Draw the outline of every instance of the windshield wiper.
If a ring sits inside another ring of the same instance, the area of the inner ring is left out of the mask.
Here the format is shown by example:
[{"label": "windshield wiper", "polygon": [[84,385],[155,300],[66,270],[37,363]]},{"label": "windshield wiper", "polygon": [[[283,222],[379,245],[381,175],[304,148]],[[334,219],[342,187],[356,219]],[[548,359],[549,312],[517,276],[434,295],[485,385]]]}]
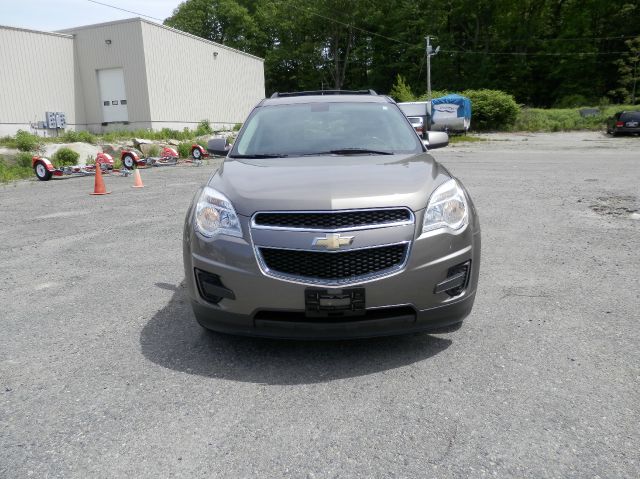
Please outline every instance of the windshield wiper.
[{"label": "windshield wiper", "polygon": [[278,158],[282,158],[290,156],[286,154],[236,154],[232,156],[229,157],[231,158],[250,159],[261,159]]},{"label": "windshield wiper", "polygon": [[367,149],[361,148],[341,148],[343,149],[338,149],[321,152],[305,154],[304,156],[324,155],[328,154],[345,155],[370,154],[381,155],[393,155],[393,152],[376,150]]}]

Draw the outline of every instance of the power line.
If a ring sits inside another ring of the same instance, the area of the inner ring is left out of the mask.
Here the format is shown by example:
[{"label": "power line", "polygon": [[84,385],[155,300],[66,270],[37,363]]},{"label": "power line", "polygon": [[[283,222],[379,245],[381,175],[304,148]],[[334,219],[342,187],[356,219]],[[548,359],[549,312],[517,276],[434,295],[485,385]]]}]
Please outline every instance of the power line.
[{"label": "power line", "polygon": [[298,10],[303,11],[312,15],[340,24],[344,26],[358,30],[368,34],[382,38],[396,43],[406,45],[411,47],[415,47],[417,45],[412,44],[390,37],[378,33],[372,32],[367,30],[356,26],[352,24],[346,23],[324,15],[318,13],[310,9],[306,8],[299,7],[294,5],[288,5]]},{"label": "power line", "polygon": [[[447,50],[440,50],[444,53],[464,55],[525,56],[582,56],[587,55],[592,56],[618,54],[623,54],[629,52],[570,52],[564,53],[542,52],[495,52],[473,51]],[[335,23],[390,41],[410,47],[415,47],[416,45],[391,37],[386,36],[327,16],[314,11],[308,8],[299,7],[294,5],[288,5],[296,9]],[[547,39],[537,39],[537,41],[554,41],[603,40],[607,40],[629,38],[634,38],[639,35],[619,35],[621,36],[603,37],[583,37],[569,38]],[[89,2],[162,22],[165,20],[159,18],[147,15],[95,0],[86,0]]]},{"label": "power line", "polygon": [[164,20],[159,18],[143,14],[129,10],[116,6],[110,4],[104,3],[94,0],[86,0],[89,2],[107,7],[122,11],[143,17],[148,18],[159,21],[159,22],[163,22]]},{"label": "power line", "polygon": [[600,55],[623,54],[629,52],[610,51],[612,52],[568,52],[564,53],[544,52],[496,52],[474,51],[441,50],[442,53],[458,54],[463,55],[488,55],[523,56],[595,56]]},{"label": "power line", "polygon": [[561,37],[553,39],[533,39],[539,41],[571,41],[594,40],[621,40],[627,38],[634,38],[640,36],[640,33],[633,35],[622,35],[606,37],[586,37],[564,38]]}]

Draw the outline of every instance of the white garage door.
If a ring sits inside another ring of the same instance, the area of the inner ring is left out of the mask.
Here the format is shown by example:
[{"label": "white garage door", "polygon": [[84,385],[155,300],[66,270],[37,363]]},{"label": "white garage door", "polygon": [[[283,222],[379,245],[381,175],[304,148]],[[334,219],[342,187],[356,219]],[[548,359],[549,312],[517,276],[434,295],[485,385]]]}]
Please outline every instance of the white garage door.
[{"label": "white garage door", "polygon": [[97,70],[100,95],[102,106],[103,118],[103,122],[124,122],[128,121],[127,99],[125,88],[123,68],[114,68]]}]

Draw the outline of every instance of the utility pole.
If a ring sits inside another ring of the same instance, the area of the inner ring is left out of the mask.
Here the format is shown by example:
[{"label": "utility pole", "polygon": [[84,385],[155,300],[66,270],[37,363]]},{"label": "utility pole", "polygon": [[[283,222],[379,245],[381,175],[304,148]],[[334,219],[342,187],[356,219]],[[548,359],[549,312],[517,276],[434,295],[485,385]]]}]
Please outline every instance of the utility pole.
[{"label": "utility pole", "polygon": [[[439,46],[434,50],[431,44],[431,36],[428,35],[425,37],[426,41],[427,70],[427,97],[428,107],[431,111],[431,102],[432,98],[431,89],[431,57],[436,55],[439,52],[440,48]],[[429,111],[428,114],[427,130],[430,130],[431,126],[431,115]]]}]

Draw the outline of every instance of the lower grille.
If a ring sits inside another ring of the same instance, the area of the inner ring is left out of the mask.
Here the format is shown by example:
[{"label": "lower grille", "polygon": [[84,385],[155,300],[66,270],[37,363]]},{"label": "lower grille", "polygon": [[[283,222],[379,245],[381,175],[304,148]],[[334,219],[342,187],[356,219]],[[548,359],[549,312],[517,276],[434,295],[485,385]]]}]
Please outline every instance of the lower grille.
[{"label": "lower grille", "polygon": [[408,250],[408,244],[392,245],[340,252],[326,252],[291,250],[260,247],[259,251],[267,268],[273,273],[278,273],[297,278],[304,279],[326,281],[340,281],[355,280],[359,278],[391,271],[402,266],[405,260]]}]

